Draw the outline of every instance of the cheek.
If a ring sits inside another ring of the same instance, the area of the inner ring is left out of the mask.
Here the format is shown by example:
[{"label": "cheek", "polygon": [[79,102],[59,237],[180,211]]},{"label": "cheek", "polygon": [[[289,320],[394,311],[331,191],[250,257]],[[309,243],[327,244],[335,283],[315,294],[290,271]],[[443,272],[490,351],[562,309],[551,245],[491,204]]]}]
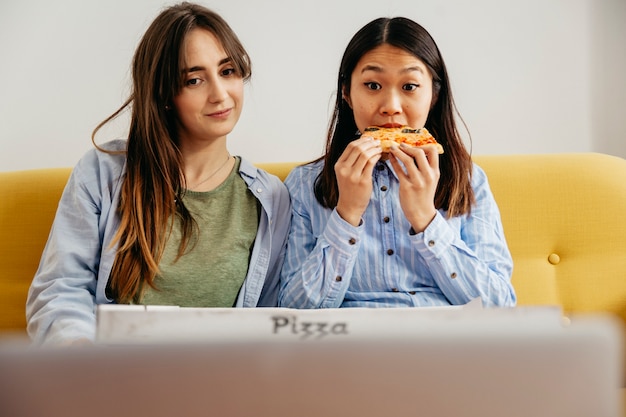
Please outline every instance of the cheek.
[{"label": "cheek", "polygon": [[366,127],[370,126],[371,115],[368,106],[362,106],[356,105],[358,106],[353,106],[353,111],[355,123],[359,131],[363,132]]},{"label": "cheek", "polygon": [[189,129],[193,125],[194,121],[195,114],[197,113],[197,106],[192,98],[188,95],[183,94],[178,96],[173,99],[174,109],[171,110],[175,112],[177,121],[177,125],[181,128],[185,130]]},{"label": "cheek", "polygon": [[234,81],[232,85],[230,87],[230,96],[234,99],[238,101],[239,101],[243,100],[244,94],[244,85],[243,80],[239,79],[239,80]]},{"label": "cheek", "polygon": [[177,112],[180,117],[185,115],[193,106],[193,99],[187,94],[181,94],[173,99],[173,103]]},{"label": "cheek", "polygon": [[409,107],[410,111],[416,115],[422,115],[425,117],[427,116],[433,104],[432,95],[427,94],[422,96],[417,100],[409,103]]},{"label": "cheek", "polygon": [[431,109],[434,104],[434,98],[432,89],[426,93],[422,98],[422,102],[421,104],[422,108],[427,110],[428,111]]},{"label": "cheek", "polygon": [[371,99],[364,99],[358,96],[358,95],[351,96],[352,108],[356,124],[359,129],[362,129],[369,126],[371,123],[369,122],[372,118],[376,112],[376,107]]}]

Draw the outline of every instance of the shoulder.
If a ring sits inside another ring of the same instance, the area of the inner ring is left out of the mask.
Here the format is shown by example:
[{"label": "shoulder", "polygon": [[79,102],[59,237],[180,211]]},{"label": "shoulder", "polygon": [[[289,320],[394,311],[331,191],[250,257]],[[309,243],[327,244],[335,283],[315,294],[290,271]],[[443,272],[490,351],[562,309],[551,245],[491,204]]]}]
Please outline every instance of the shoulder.
[{"label": "shoulder", "polygon": [[472,167],[471,186],[474,191],[475,197],[478,202],[486,197],[490,199],[493,198],[488,179],[486,172],[478,165],[473,162]]},{"label": "shoulder", "polygon": [[74,173],[85,177],[104,178],[119,178],[125,169],[126,161],[126,140],[114,140],[98,146],[102,149],[94,148],[86,152],[74,168]]},{"label": "shoulder", "polygon": [[472,163],[472,184],[477,183],[482,183],[487,181],[487,176],[485,172],[480,166],[475,163]]},{"label": "shoulder", "polygon": [[294,189],[298,189],[312,187],[321,172],[324,165],[324,161],[320,160],[295,167],[289,174],[285,180],[285,183],[290,192]]},{"label": "shoulder", "polygon": [[486,173],[480,166],[475,163],[472,163],[471,183],[473,188],[484,186],[488,186],[488,178]]},{"label": "shoulder", "polygon": [[281,193],[286,191],[284,183],[276,176],[256,167],[249,161],[242,157],[240,157],[241,161],[239,169],[239,173],[242,178],[250,188],[260,186],[275,192]]},{"label": "shoulder", "polygon": [[126,141],[122,140],[115,140],[99,146],[102,149],[94,148],[86,152],[73,169],[69,181],[69,187],[75,194],[79,192],[91,196],[90,199],[98,200],[108,194],[112,198],[119,188],[119,185],[126,169]]}]

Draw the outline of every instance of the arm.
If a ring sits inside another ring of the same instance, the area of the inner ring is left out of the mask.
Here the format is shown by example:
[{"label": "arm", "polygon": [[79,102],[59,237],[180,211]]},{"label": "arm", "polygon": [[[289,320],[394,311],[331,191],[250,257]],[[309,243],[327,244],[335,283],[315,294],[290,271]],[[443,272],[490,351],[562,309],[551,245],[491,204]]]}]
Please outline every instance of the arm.
[{"label": "arm", "polygon": [[313,184],[318,172],[309,166],[294,169],[285,182],[292,199],[291,229],[288,240],[286,257],[281,276],[280,306],[296,308],[331,308],[341,306],[349,284],[360,242],[363,226],[355,227],[342,219],[335,210],[323,208],[316,200],[313,193]]},{"label": "arm", "polygon": [[[258,190],[253,186],[252,191],[257,190],[257,198],[261,201],[266,219],[262,218],[255,244],[255,249],[250,261],[249,277],[259,273],[259,280],[263,285],[261,293],[258,299],[253,301],[242,300],[241,306],[252,307],[276,307],[278,303],[278,296],[280,285],[280,272],[284,261],[291,214],[291,203],[287,189],[281,180],[272,176],[267,179],[268,184],[266,188],[269,192],[258,194]],[[269,259],[269,264],[265,263],[264,259]],[[257,250],[256,245],[263,246]]]},{"label": "arm", "polygon": [[[486,176],[480,168],[475,166],[472,186],[475,193],[476,202],[469,215],[447,221],[436,211],[433,203],[436,189],[439,179],[439,157],[437,151],[433,146],[418,148],[402,147],[402,150],[395,148],[391,150],[391,161],[400,182],[400,203],[415,236],[411,238],[416,249],[427,262],[436,283],[448,300],[453,304],[463,304],[480,295],[485,305],[511,306],[515,305],[516,299],[510,280],[512,268],[512,260],[505,239],[497,205],[489,188]],[[451,225],[455,223],[458,227],[454,229]],[[397,160],[403,162],[401,167]]]},{"label": "arm", "polygon": [[363,137],[349,143],[334,167],[338,186],[339,196],[336,208],[332,211],[324,208],[318,203],[314,195],[314,185],[318,172],[302,168],[297,170],[287,178],[286,183],[292,198],[293,209],[287,256],[283,272],[279,305],[300,308],[331,308],[341,306],[349,285],[363,230],[362,223],[362,215],[369,204],[372,192],[372,171],[381,154],[380,144],[369,137]]},{"label": "arm", "polygon": [[61,198],[55,219],[37,271],[30,288],[26,305],[27,331],[36,344],[61,344],[83,339],[95,340],[95,296],[102,241],[102,236],[99,228],[101,224],[102,194],[98,163],[95,152],[91,152],[80,161],[72,173]]},{"label": "arm", "polygon": [[470,215],[447,220],[439,212],[424,231],[411,237],[416,250],[424,257],[438,286],[449,300],[454,304],[463,304],[480,295],[485,306],[515,306],[516,296],[510,281],[512,270],[512,259],[506,243],[498,208],[489,187],[485,173],[479,168],[475,166],[472,184],[475,192],[476,204],[472,208]]}]

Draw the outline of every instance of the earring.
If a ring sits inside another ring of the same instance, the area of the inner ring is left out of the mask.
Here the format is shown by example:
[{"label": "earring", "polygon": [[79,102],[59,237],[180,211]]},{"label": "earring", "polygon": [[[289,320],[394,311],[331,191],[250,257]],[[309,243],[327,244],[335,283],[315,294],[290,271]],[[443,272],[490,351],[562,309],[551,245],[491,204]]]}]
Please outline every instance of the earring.
[{"label": "earring", "polygon": [[168,104],[167,106],[166,104],[165,109],[167,111],[171,110],[171,108]]}]

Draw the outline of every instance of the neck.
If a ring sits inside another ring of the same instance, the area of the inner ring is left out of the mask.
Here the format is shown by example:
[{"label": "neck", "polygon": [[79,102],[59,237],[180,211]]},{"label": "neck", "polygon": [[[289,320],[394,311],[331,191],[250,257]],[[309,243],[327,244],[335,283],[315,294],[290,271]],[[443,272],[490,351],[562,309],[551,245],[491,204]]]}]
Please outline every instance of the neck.
[{"label": "neck", "polygon": [[197,154],[192,158],[186,160],[185,171],[186,188],[190,190],[201,191],[207,191],[212,189],[223,182],[230,172],[230,168],[232,164],[233,159],[228,151],[224,148],[223,152],[210,153],[205,155]]}]

